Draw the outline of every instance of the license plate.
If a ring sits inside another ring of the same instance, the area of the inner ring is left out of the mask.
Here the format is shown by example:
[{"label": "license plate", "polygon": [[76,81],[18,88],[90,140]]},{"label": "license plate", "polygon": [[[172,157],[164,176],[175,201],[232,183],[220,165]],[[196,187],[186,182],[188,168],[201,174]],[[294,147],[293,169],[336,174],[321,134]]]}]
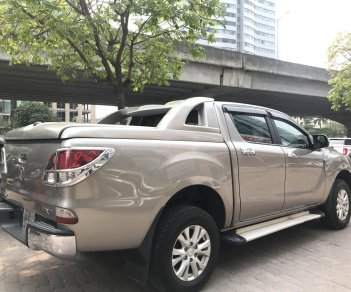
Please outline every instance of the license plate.
[{"label": "license plate", "polygon": [[35,213],[29,211],[25,209],[23,209],[23,214],[22,225],[22,229],[25,230],[26,230],[26,228],[28,224],[28,223],[33,222],[34,222],[35,217]]}]

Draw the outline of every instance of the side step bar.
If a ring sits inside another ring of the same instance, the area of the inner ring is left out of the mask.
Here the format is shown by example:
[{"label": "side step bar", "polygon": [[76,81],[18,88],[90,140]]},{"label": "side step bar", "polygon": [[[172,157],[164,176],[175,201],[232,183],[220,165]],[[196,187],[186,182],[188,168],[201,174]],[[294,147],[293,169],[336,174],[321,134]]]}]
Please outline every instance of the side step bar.
[{"label": "side step bar", "polygon": [[323,217],[325,215],[322,213],[311,213],[308,211],[303,212],[287,216],[276,219],[253,225],[246,227],[240,228],[236,230],[231,230],[224,232],[221,236],[223,241],[228,244],[233,245],[241,245],[245,243],[281,230],[313,220]]}]

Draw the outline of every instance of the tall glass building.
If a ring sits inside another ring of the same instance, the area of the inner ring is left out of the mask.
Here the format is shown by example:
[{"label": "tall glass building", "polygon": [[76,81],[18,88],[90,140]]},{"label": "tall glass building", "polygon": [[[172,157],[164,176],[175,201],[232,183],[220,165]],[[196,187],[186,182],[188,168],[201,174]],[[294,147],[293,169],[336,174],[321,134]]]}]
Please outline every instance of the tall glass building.
[{"label": "tall glass building", "polygon": [[209,45],[225,49],[232,50],[273,58],[277,58],[276,45],[276,39],[275,0],[220,0],[227,8],[223,21],[225,21],[225,27],[219,26],[208,28],[215,33],[215,43],[208,44],[206,40],[200,40],[199,43],[205,45]]}]

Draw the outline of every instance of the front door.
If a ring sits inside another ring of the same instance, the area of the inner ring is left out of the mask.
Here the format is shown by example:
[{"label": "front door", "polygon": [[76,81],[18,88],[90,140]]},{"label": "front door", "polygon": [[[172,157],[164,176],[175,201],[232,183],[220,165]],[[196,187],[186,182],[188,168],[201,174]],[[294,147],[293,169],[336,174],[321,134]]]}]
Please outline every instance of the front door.
[{"label": "front door", "polygon": [[325,190],[325,178],[324,157],[324,153],[323,149],[314,150],[312,147],[307,134],[291,122],[283,119],[274,118],[273,120],[279,137],[281,141],[282,148],[286,157],[286,170],[284,210],[316,204],[322,200]]},{"label": "front door", "polygon": [[231,139],[236,153],[233,153],[232,158],[237,160],[238,170],[233,169],[234,174],[238,171],[238,177],[240,193],[240,220],[243,221],[279,212],[281,211],[284,201],[285,160],[284,152],[280,146],[276,144],[265,111],[252,113],[248,112],[232,111],[228,111],[230,121],[228,126],[232,128],[232,135]]}]

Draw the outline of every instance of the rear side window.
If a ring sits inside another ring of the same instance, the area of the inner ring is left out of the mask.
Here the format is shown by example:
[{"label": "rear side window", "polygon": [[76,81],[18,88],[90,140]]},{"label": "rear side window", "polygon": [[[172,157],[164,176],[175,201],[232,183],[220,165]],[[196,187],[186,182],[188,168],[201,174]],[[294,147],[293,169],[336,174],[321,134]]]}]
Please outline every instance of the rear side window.
[{"label": "rear side window", "polygon": [[351,145],[351,139],[345,139],[345,143],[344,141],[345,144],[343,145]]},{"label": "rear side window", "polygon": [[231,118],[236,128],[241,136],[245,141],[259,143],[272,144],[272,139],[267,122],[264,116],[248,114],[236,113],[230,113]]},{"label": "rear side window", "polygon": [[198,115],[198,110],[192,110],[189,114],[186,120],[185,124],[192,125],[199,125],[198,117],[199,113]]}]

